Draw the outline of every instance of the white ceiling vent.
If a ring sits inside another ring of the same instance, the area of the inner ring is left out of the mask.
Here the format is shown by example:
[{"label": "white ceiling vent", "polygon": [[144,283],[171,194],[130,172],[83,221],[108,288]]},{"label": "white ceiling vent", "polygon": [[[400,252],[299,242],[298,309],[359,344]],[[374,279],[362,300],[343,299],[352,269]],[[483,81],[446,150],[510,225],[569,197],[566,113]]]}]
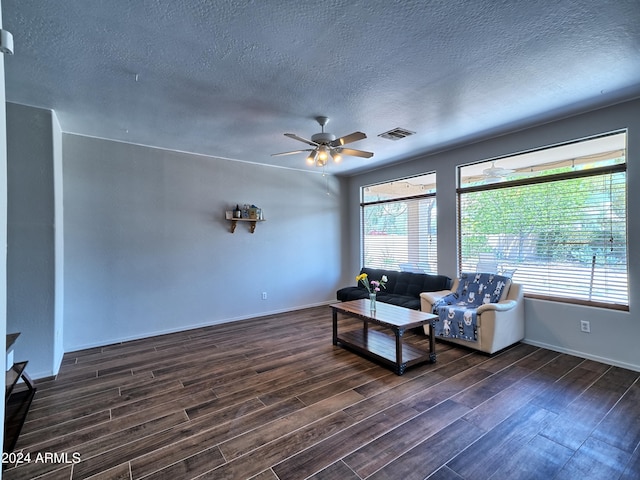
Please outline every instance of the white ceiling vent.
[{"label": "white ceiling vent", "polygon": [[403,128],[398,127],[378,135],[379,137],[392,140],[398,140],[417,133]]}]

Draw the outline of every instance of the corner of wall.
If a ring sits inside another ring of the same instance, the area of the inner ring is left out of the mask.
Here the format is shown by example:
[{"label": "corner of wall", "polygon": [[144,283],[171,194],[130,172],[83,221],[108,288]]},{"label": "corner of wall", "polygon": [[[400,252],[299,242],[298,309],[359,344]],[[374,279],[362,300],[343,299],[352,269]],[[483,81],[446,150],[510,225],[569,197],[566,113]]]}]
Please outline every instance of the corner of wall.
[{"label": "corner of wall", "polygon": [[63,163],[62,130],[56,112],[52,111],[51,119],[52,123],[53,162],[54,200],[54,260],[55,264],[54,281],[54,310],[53,353],[52,366],[54,376],[58,373],[64,354],[64,280],[64,221],[63,188]]},{"label": "corner of wall", "polygon": [[[7,239],[7,164],[6,137],[6,124],[5,127],[0,129],[0,216],[3,220],[0,223],[0,334],[6,337],[6,305],[7,285],[6,281]],[[0,54],[0,118],[6,119],[5,92],[4,57]],[[6,358],[4,354],[0,357],[0,365],[1,371],[6,371]],[[5,418],[4,401],[0,406],[0,417]],[[4,430],[0,434],[0,447],[2,447],[4,442]],[[2,27],[2,6],[0,1],[0,27]],[[3,374],[2,379],[2,384],[5,385],[5,377]]]}]

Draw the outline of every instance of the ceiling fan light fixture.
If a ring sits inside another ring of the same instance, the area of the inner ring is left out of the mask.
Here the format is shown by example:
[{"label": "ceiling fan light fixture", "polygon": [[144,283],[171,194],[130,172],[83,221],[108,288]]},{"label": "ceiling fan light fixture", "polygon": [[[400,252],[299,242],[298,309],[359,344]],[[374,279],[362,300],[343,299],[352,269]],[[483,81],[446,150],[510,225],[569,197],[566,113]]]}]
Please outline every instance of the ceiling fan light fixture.
[{"label": "ceiling fan light fixture", "polygon": [[331,157],[333,158],[334,162],[339,163],[342,159],[340,152],[336,149],[330,151]]},{"label": "ceiling fan light fixture", "polygon": [[308,155],[307,159],[307,163],[310,165],[314,165],[316,161],[317,153],[317,152],[318,151],[314,150]]},{"label": "ceiling fan light fixture", "polygon": [[326,163],[327,157],[328,159],[327,147],[323,145],[322,145],[318,147],[318,159],[321,160]]}]

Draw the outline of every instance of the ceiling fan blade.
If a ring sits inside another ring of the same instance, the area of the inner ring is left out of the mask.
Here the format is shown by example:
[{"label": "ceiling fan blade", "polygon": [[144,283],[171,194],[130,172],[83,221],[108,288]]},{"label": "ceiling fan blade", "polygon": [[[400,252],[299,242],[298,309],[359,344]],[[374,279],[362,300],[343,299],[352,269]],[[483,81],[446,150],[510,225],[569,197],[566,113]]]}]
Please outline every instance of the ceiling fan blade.
[{"label": "ceiling fan blade", "polygon": [[271,154],[271,156],[283,156],[301,153],[311,151],[313,151],[313,149],[306,149],[302,150],[298,150],[285,152]]},{"label": "ceiling fan blade", "polygon": [[367,138],[363,132],[354,132],[348,135],[344,136],[332,141],[329,145],[333,147],[338,147],[350,143]]},{"label": "ceiling fan blade", "polygon": [[371,152],[364,151],[347,148],[341,148],[341,153],[347,155],[360,157],[365,158],[371,158],[374,154]]},{"label": "ceiling fan blade", "polygon": [[285,133],[284,135],[288,137],[299,141],[315,147],[319,145],[318,144],[310,140],[305,139],[294,134],[290,133]]}]

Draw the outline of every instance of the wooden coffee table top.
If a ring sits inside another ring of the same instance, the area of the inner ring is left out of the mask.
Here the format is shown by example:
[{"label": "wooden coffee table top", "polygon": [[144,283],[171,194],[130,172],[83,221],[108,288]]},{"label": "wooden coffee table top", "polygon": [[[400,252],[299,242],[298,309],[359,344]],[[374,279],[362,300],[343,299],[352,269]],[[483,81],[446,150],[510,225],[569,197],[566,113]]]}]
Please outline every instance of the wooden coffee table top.
[{"label": "wooden coffee table top", "polygon": [[376,302],[376,311],[370,311],[370,301],[367,299],[356,300],[338,303],[329,306],[334,310],[340,312],[375,323],[393,328],[394,327],[404,329],[416,328],[429,323],[438,316],[429,313],[389,304],[381,302]]}]

